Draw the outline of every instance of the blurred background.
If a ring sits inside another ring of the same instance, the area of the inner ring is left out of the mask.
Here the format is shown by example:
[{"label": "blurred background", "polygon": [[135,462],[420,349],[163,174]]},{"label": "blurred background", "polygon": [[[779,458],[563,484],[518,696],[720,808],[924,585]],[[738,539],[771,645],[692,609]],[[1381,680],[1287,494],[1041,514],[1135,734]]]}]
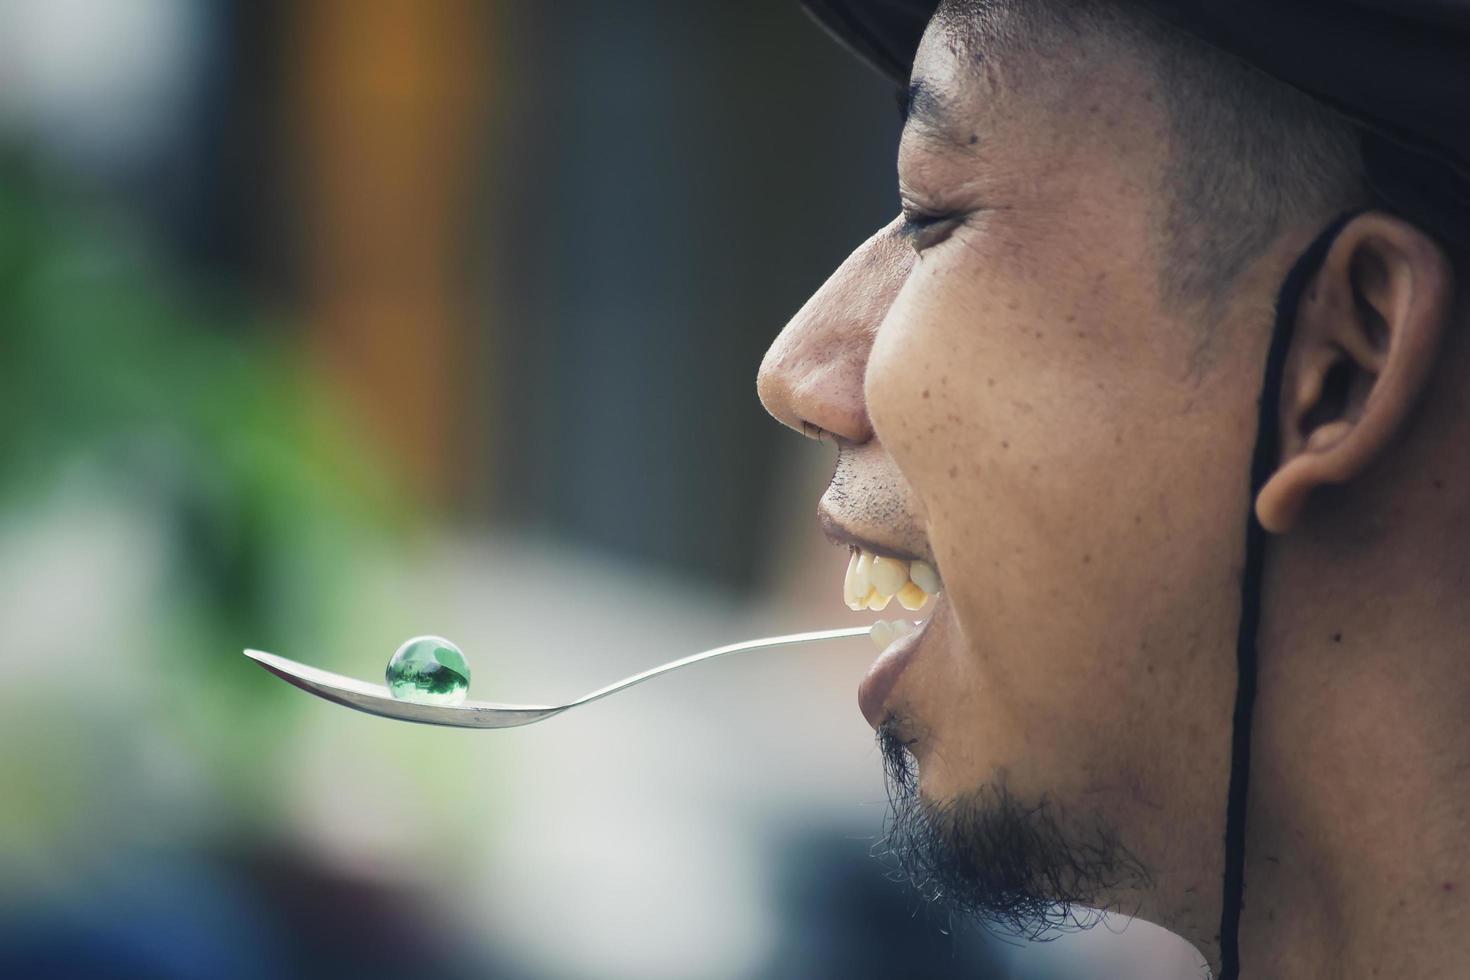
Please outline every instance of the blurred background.
[{"label": "blurred background", "polygon": [[1189,950],[1143,922],[1028,947],[955,925],[926,909],[871,856],[886,808],[878,758],[854,694],[873,652],[864,639],[719,662],[530,729],[483,734],[394,724],[309,699],[244,660],[247,645],[370,679],[408,635],[440,632],[466,650],[478,698],[550,702],[691,651],[752,636],[865,622],[839,603],[845,555],[825,544],[811,519],[832,458],[764,417],[752,385],[764,346],[832,268],[894,210],[894,95],[787,1],[0,0],[0,846],[0,976],[675,978],[1200,976]]}]

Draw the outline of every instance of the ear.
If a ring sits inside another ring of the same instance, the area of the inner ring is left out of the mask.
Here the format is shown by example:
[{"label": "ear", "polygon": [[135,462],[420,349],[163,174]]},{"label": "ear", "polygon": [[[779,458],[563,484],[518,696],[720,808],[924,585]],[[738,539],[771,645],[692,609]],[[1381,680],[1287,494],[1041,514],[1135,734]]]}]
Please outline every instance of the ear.
[{"label": "ear", "polygon": [[1442,247],[1416,227],[1384,212],[1375,211],[1356,216],[1339,232],[1316,275],[1302,292],[1284,372],[1280,402],[1281,456],[1278,467],[1256,496],[1255,511],[1264,529],[1277,534],[1291,530],[1316,487],[1353,481],[1387,450],[1406,423],[1427,384],[1454,307],[1454,278],[1451,264]]}]

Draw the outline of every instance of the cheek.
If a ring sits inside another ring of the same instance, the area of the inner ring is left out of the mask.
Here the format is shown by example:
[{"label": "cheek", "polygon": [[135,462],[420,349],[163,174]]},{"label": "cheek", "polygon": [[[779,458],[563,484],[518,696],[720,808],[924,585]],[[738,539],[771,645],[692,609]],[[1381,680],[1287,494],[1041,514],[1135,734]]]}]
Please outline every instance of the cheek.
[{"label": "cheek", "polygon": [[[1238,535],[1236,477],[1249,448],[1202,437],[1235,428],[1222,399],[1172,381],[1146,356],[1134,356],[1106,330],[1106,322],[1141,322],[1116,311],[1095,310],[1093,323],[1081,312],[1088,304],[1050,295],[967,273],[916,269],[878,331],[864,387],[875,433],[919,499],[959,628],[954,653],[983,673],[983,686],[1051,717],[1035,700],[1089,703],[1104,689],[1117,705],[1127,699],[1125,679],[1137,675],[1119,663],[1194,648],[1201,634],[1199,622],[1174,622],[1180,610],[1210,609],[1212,599],[1233,594],[1229,576]],[[1088,711],[1072,706],[1071,715],[1086,719]]]},{"label": "cheek", "polygon": [[933,273],[917,268],[890,308],[871,349],[865,379],[865,398],[875,434],[916,489],[933,478],[932,471],[953,454],[954,440],[986,415],[983,390],[986,353],[983,342],[985,312],[974,308],[952,277]]},{"label": "cheek", "polygon": [[993,496],[1024,485],[1028,443],[1043,442],[1038,433],[1053,421],[1039,411],[1033,391],[1046,381],[1036,378],[1034,340],[1021,339],[1025,325],[1033,320],[1022,297],[1007,298],[999,282],[984,280],[971,270],[915,268],[876,336],[865,377],[865,397],[874,432],[924,506],[934,546],[976,539]]}]

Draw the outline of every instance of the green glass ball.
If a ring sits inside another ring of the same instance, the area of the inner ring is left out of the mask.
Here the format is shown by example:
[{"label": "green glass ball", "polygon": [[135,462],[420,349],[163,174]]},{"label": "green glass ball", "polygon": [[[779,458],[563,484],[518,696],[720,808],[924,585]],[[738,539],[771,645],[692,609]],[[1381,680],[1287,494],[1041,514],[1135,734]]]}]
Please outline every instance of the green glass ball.
[{"label": "green glass ball", "polygon": [[405,642],[392,657],[386,669],[386,685],[394,698],[432,704],[458,704],[466,700],[470,678],[470,671],[463,654],[453,643],[439,636],[419,636]]}]

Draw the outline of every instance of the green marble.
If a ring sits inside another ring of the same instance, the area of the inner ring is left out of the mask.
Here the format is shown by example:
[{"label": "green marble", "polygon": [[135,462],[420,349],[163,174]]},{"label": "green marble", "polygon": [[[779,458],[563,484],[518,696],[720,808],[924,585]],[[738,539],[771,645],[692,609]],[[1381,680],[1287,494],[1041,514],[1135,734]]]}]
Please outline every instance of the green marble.
[{"label": "green marble", "polygon": [[468,692],[470,672],[462,651],[450,641],[436,636],[421,636],[408,640],[394,654],[386,669],[386,685],[394,698],[432,704],[457,704],[464,701]]}]

